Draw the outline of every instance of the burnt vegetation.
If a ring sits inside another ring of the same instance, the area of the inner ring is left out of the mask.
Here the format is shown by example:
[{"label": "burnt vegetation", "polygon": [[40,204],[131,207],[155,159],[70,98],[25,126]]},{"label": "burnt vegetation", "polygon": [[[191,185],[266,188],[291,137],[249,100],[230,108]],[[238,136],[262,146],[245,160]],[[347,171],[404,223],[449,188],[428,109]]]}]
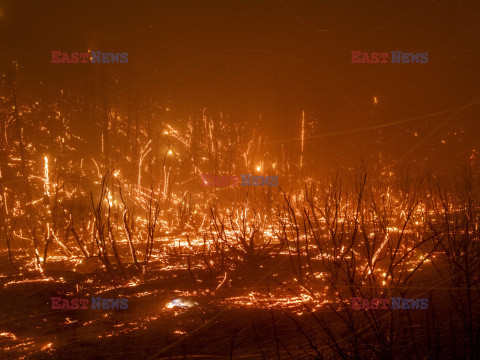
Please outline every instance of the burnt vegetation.
[{"label": "burnt vegetation", "polygon": [[[480,355],[479,281],[480,267],[480,166],[474,158],[465,169],[463,177],[451,178],[391,168],[384,164],[368,167],[359,165],[355,171],[338,171],[324,181],[270,155],[263,137],[255,131],[218,113],[195,112],[179,126],[162,118],[164,111],[147,102],[148,111],[139,112],[139,105],[133,101],[126,115],[104,98],[100,106],[74,102],[66,94],[49,103],[19,98],[13,73],[3,77],[0,117],[0,250],[1,302],[4,313],[0,321],[1,352],[8,358],[88,358],[92,351],[102,351],[112,358],[192,359],[203,357],[267,359],[477,359]],[[51,296],[70,298],[129,298],[128,311],[50,310]],[[404,298],[429,298],[427,310],[351,309],[351,297],[388,299],[398,296]],[[236,183],[217,188],[203,185],[202,174],[237,176],[262,173],[279,177],[279,187],[243,187]],[[95,117],[98,139],[92,144],[75,133],[73,123],[78,119],[77,108]],[[168,307],[173,298],[190,299],[191,308]],[[95,147],[87,157],[87,147]]]}]

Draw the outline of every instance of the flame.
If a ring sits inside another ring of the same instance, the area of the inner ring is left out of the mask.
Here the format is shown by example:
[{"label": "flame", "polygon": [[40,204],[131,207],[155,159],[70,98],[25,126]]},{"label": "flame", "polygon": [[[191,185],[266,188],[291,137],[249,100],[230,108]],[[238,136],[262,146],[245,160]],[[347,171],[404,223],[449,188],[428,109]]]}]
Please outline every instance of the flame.
[{"label": "flame", "polygon": [[49,187],[49,166],[48,157],[46,156],[44,156],[44,184],[45,194],[48,198],[50,196]]},{"label": "flame", "polygon": [[40,349],[43,351],[47,350],[48,349],[52,348],[53,343],[52,345],[52,343],[49,343],[45,345]]}]

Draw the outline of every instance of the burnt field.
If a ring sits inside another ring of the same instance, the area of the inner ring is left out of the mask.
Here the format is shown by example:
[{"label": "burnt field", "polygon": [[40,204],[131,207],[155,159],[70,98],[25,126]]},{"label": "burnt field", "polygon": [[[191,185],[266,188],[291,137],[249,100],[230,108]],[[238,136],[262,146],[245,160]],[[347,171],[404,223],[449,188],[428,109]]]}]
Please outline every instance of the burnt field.
[{"label": "burnt field", "polygon": [[[213,190],[218,198],[206,193],[207,202],[194,199],[166,200],[151,193],[143,196],[121,190],[121,183],[107,174],[98,182],[97,199],[91,193],[90,206],[62,207],[61,190],[53,197],[51,211],[42,222],[44,233],[36,233],[27,221],[23,232],[18,223],[8,233],[8,248],[2,251],[1,268],[3,288],[0,297],[3,314],[1,322],[2,350],[6,358],[40,359],[45,358],[159,359],[202,358],[292,359],[409,358],[468,358],[478,353],[479,307],[478,174],[471,168],[469,176],[449,183],[432,178],[387,177],[370,180],[366,172],[342,175],[324,183],[305,182],[298,191],[260,187],[247,190],[237,184]],[[393,298],[427,299],[427,307],[394,306]],[[128,306],[95,305],[93,298],[128,299]],[[371,299],[388,299],[383,306],[376,305]],[[83,308],[71,299],[87,299]],[[352,298],[360,298],[358,307]],[[129,219],[134,210],[138,216]]]},{"label": "burnt field", "polygon": [[479,1],[411,0],[368,1],[284,0],[38,1],[0,0],[0,360],[82,359],[187,360],[480,360],[480,132],[479,111],[480,5]]}]

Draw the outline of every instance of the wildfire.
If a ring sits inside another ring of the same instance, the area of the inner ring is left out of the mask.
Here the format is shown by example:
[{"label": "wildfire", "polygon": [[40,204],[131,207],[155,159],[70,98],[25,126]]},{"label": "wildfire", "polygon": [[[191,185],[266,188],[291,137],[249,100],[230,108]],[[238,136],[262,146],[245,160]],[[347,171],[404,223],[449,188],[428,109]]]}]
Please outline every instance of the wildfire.
[{"label": "wildfire", "polygon": [[43,351],[47,350],[52,348],[53,344],[51,343],[49,343],[45,345],[40,349]]},{"label": "wildfire", "polygon": [[48,198],[50,196],[49,185],[49,167],[48,158],[46,155],[44,158],[44,184],[45,194]]},{"label": "wildfire", "polygon": [[7,337],[13,340],[17,340],[17,336],[16,338],[15,334],[7,332],[2,332],[1,334],[0,332],[0,336],[5,337]]}]

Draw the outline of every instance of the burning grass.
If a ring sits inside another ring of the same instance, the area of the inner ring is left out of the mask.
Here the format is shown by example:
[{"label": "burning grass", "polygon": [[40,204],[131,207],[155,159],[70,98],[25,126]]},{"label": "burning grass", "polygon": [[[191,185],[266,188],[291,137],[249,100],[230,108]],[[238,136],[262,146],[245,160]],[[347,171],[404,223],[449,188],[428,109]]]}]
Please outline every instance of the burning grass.
[{"label": "burning grass", "polygon": [[[244,132],[205,116],[187,123],[185,134],[165,123],[162,142],[152,129],[122,120],[116,111],[104,121],[100,159],[84,159],[74,145],[80,139],[70,132],[68,118],[57,110],[44,121],[35,118],[28,108],[14,108],[3,113],[26,132],[20,136],[5,126],[2,147],[2,180],[5,185],[1,197],[2,251],[0,255],[1,305],[5,312],[0,322],[0,348],[7,358],[29,359],[103,356],[107,358],[209,358],[224,357],[306,359],[397,358],[452,357],[476,358],[479,353],[479,213],[479,166],[473,162],[463,178],[448,183],[427,175],[418,177],[383,167],[370,174],[365,171],[340,173],[329,180],[317,181],[276,166],[276,161],[259,160],[256,156],[264,144],[253,137],[245,142]],[[216,189],[201,186],[202,173],[258,173],[267,169],[281,180],[280,187],[231,187]],[[429,298],[427,310],[351,309],[351,297],[384,298]],[[128,298],[128,309],[51,309],[51,298]],[[115,140],[125,144],[124,155],[111,142]],[[42,135],[52,142],[45,156]],[[48,121],[61,124],[55,137]],[[247,143],[248,149],[240,152],[241,143]],[[230,133],[229,142],[219,134]],[[133,141],[127,134],[136,133]]]}]

